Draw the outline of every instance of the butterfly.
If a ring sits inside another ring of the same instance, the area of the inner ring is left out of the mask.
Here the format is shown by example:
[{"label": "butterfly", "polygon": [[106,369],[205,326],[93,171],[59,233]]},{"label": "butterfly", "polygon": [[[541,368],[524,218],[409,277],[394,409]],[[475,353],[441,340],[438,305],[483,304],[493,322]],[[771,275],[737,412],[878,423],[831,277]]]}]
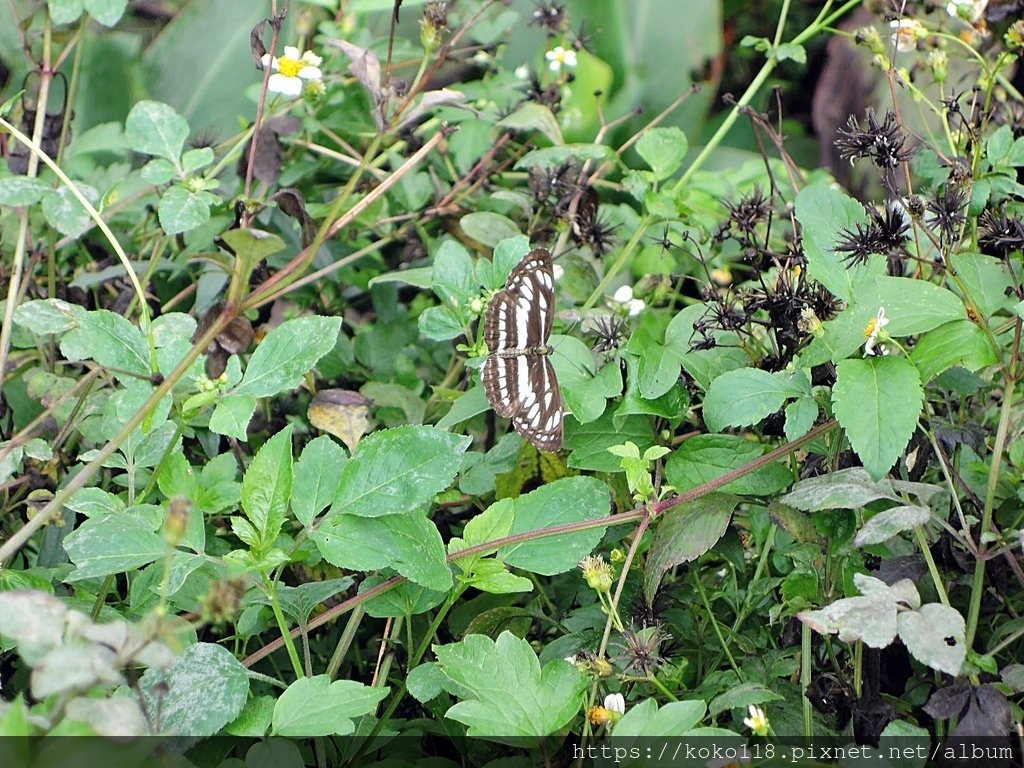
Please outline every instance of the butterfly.
[{"label": "butterfly", "polygon": [[542,247],[529,252],[511,272],[504,289],[494,295],[487,308],[484,321],[484,339],[490,354],[482,367],[482,378],[486,394],[494,410],[499,416],[511,418],[515,430],[540,451],[554,452],[562,447],[564,410],[561,392],[549,356],[552,350],[548,345],[554,314],[554,270],[550,252]]}]

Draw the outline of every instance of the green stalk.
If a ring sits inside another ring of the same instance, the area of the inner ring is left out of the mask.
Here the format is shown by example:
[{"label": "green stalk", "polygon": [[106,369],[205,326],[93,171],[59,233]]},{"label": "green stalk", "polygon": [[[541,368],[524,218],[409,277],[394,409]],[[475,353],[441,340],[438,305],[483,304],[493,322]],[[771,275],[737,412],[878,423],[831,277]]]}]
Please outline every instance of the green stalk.
[{"label": "green stalk", "polygon": [[270,584],[269,594],[271,601],[271,605],[276,619],[297,679],[305,677],[305,672],[289,630],[288,625],[280,606],[278,598],[276,581]]},{"label": "green stalk", "polygon": [[[812,632],[810,626],[804,622],[802,626],[801,649],[801,691],[806,692],[811,684],[812,666]],[[810,699],[805,695],[801,697],[804,723],[804,736],[807,740],[813,737],[813,716]]]}]

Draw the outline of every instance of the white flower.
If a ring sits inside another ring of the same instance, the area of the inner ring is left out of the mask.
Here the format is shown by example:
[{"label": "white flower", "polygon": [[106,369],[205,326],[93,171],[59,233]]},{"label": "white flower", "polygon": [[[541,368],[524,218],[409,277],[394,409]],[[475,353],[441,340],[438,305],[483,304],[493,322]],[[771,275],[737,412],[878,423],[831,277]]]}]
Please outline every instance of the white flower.
[{"label": "white flower", "polygon": [[899,20],[892,20],[889,25],[894,31],[892,35],[892,41],[896,46],[898,52],[907,52],[915,50],[917,39],[926,35],[926,31],[922,25],[917,20],[904,18]]},{"label": "white flower", "polygon": [[767,716],[761,708],[754,705],[749,705],[748,709],[749,717],[743,719],[743,723],[753,731],[756,735],[761,736],[767,735],[769,728],[769,724]]},{"label": "white flower", "polygon": [[516,68],[514,72],[515,77],[521,80],[527,80],[529,77],[529,69],[527,65],[523,64]]},{"label": "white flower", "polygon": [[603,705],[605,709],[611,712],[615,712],[621,715],[625,713],[625,701],[623,695],[620,693],[612,693],[614,694],[609,694],[605,697]]},{"label": "white flower", "polygon": [[627,307],[629,316],[635,316],[643,310],[645,306],[644,300],[633,298],[633,291],[631,286],[626,285],[617,289],[613,296],[613,301]]},{"label": "white flower", "polygon": [[876,354],[876,346],[882,355],[887,354],[887,350],[882,346],[878,344],[880,334],[889,321],[886,315],[884,307],[880,307],[875,318],[872,319],[865,328],[864,333],[866,340],[864,347],[865,353],[870,356]]},{"label": "white flower", "polygon": [[545,54],[549,63],[549,67],[552,72],[556,72],[560,71],[563,65],[571,68],[577,66],[577,55],[575,50],[571,49],[566,49],[562,46],[558,46]]},{"label": "white flower", "polygon": [[949,16],[963,18],[973,23],[977,23],[984,13],[988,4],[988,0],[953,0],[947,4],[946,9]]},{"label": "white flower", "polygon": [[564,268],[558,264],[553,264],[553,276],[556,281],[560,280],[564,274]]},{"label": "white flower", "polygon": [[322,62],[322,58],[311,51],[307,51],[301,54],[297,48],[292,46],[285,46],[284,51],[285,56],[271,58],[269,54],[264,54],[261,61],[264,67],[270,67],[275,71],[269,78],[268,87],[269,91],[282,94],[293,98],[298,97],[302,92],[304,83],[319,83],[322,79],[322,73],[319,67]]}]

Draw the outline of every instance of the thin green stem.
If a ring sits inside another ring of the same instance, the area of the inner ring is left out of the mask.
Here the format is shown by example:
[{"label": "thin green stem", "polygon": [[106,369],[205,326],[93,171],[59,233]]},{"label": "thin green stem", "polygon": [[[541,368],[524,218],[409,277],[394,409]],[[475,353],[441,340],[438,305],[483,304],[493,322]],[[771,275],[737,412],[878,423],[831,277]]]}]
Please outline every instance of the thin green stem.
[{"label": "thin green stem", "polygon": [[731,667],[741,682],[745,681],[744,675],[732,654],[726,641],[708,598],[698,573],[693,573],[693,580],[704,605],[708,618],[729,663]]},{"label": "thin green stem", "polygon": [[[803,622],[801,640],[801,680],[800,689],[805,693],[809,688],[811,683],[812,669],[812,630],[808,624]],[[813,716],[810,699],[805,695],[801,697],[804,726],[804,738],[813,738]]]},{"label": "thin green stem", "polygon": [[365,614],[365,609],[361,604],[354,608],[349,617],[345,627],[325,671],[330,681],[335,678],[340,668],[342,662],[348,651]]},{"label": "thin green stem", "polygon": [[915,536],[921,549],[922,554],[927,564],[932,581],[941,603],[947,607],[951,607],[942,579],[930,550],[930,548],[922,527],[917,525],[914,529]]},{"label": "thin green stem", "polygon": [[297,679],[305,677],[305,672],[293,640],[290,633],[287,622],[280,606],[276,582],[270,582],[268,591],[273,612],[286,647]]}]

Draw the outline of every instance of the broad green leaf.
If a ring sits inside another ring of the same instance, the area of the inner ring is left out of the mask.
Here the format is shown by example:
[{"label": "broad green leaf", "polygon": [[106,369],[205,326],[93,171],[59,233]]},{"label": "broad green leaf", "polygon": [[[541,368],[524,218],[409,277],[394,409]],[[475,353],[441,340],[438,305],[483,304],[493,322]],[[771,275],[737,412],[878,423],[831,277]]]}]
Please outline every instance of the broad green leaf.
[{"label": "broad green leaf", "polygon": [[[665,480],[679,491],[689,490],[739,468],[763,455],[765,447],[733,435],[699,435],[684,442],[668,458],[665,467]],[[729,483],[718,490],[726,493],[764,495],[777,493],[787,487],[792,481],[792,473],[782,464],[777,462],[763,467]]]},{"label": "broad green leaf", "polygon": [[560,384],[565,404],[576,420],[583,424],[593,421],[601,416],[605,409],[607,399],[619,395],[622,391],[621,370],[616,362],[609,363],[595,373],[593,354],[585,344],[574,337],[554,335],[550,338],[553,349],[551,360]]},{"label": "broad green leaf", "polygon": [[420,334],[433,341],[447,341],[458,337],[466,332],[461,321],[449,307],[443,306],[425,308],[418,318],[418,326]]},{"label": "broad green leaf", "polygon": [[46,299],[26,302],[19,305],[14,312],[14,322],[28,329],[37,335],[60,334],[76,327],[78,316],[83,310],[60,299]]},{"label": "broad green leaf", "polygon": [[77,567],[69,578],[75,581],[124,572],[130,572],[169,554],[170,548],[162,537],[136,520],[118,515],[113,515],[86,521],[64,539],[64,547],[70,559]]},{"label": "broad green leaf", "polygon": [[847,433],[851,445],[872,477],[878,479],[885,475],[907,445],[916,427],[923,403],[923,394],[919,373],[909,361],[901,357],[876,357],[866,359],[850,359],[840,362],[837,368],[837,379],[833,389],[834,414]]},{"label": "broad green leaf", "polygon": [[0,177],[0,205],[9,206],[25,206],[32,205],[40,201],[45,193],[50,192],[50,187],[38,178],[19,175]]},{"label": "broad green leaf", "polygon": [[124,501],[115,495],[96,487],[87,487],[79,490],[66,502],[65,506],[69,509],[90,518],[99,518],[123,512],[126,506]]},{"label": "broad green leaf", "polygon": [[900,502],[900,497],[896,495],[889,481],[874,481],[863,467],[854,467],[799,481],[790,492],[779,499],[780,503],[808,512],[812,512],[827,509],[856,509],[861,508],[878,499],[890,499]]},{"label": "broad green leaf", "polygon": [[232,395],[219,399],[210,418],[209,429],[213,432],[231,437],[243,442],[248,441],[247,428],[256,407],[256,398],[248,395]]},{"label": "broad green leaf", "polygon": [[686,154],[688,147],[686,135],[678,127],[656,127],[644,131],[637,142],[636,147],[637,152],[654,172],[657,179],[661,180],[669,177],[679,168]]},{"label": "broad green leaf", "polygon": [[[346,591],[355,583],[351,576],[323,581],[311,581],[295,587],[278,584],[278,597],[282,611],[288,616],[300,623],[305,624],[317,606],[334,596]],[[262,604],[271,605],[272,603],[269,597],[260,596],[256,601]]]},{"label": "broad green leaf", "polygon": [[260,546],[256,549],[264,552],[273,545],[285,521],[291,497],[293,480],[291,434],[293,425],[288,425],[284,430],[276,434],[262,446],[253,459],[245,474],[242,485],[241,507],[259,535]]},{"label": "broad green leaf", "polygon": [[485,211],[479,211],[466,214],[459,221],[459,225],[470,238],[493,248],[500,241],[520,234],[518,226],[508,217],[496,213]]},{"label": "broad green leaf", "polygon": [[276,235],[262,230],[254,229],[237,229],[225,232],[222,237],[234,251],[236,258],[244,258],[249,265],[254,265],[280,252],[286,247],[284,241]]},{"label": "broad green leaf", "polygon": [[702,701],[682,701],[669,703],[659,708],[655,699],[646,699],[629,707],[623,718],[614,726],[614,738],[619,739],[630,737],[680,737],[690,731],[700,723],[707,713],[707,705]]},{"label": "broad green leaf", "polygon": [[188,232],[201,226],[210,220],[210,208],[220,202],[220,198],[209,192],[201,190],[193,191],[181,185],[175,185],[166,190],[162,196],[158,205],[158,217],[162,228],[169,236]]},{"label": "broad green leaf", "polygon": [[785,409],[786,418],[784,427],[785,439],[792,441],[797,439],[807,433],[813,426],[819,411],[819,406],[813,397],[806,395],[788,404]]},{"label": "broad green leaf", "polygon": [[23,660],[32,667],[36,667],[48,653],[62,644],[68,611],[67,606],[57,597],[40,591],[30,590],[0,592],[0,636],[12,639],[18,644],[18,651]]},{"label": "broad green leaf", "polygon": [[273,696],[263,695],[250,698],[241,712],[235,720],[225,726],[224,733],[229,735],[247,738],[262,739],[267,733],[271,725],[276,700]]},{"label": "broad green leaf", "polygon": [[749,705],[763,704],[775,701],[781,701],[785,698],[762,684],[754,683],[745,683],[736,686],[718,696],[710,702],[709,709],[711,716],[716,717],[729,709],[742,709],[745,715]]},{"label": "broad green leaf", "polygon": [[286,321],[269,333],[257,347],[251,358],[241,381],[231,394],[258,397],[267,397],[297,387],[305,376],[321,358],[334,348],[341,326],[342,318],[334,317],[305,316]]},{"label": "broad green leaf", "polygon": [[504,742],[523,737],[536,739],[559,732],[568,725],[579,712],[588,683],[576,667],[561,659],[549,662],[542,668],[535,653],[527,641],[505,632],[495,641],[482,635],[469,635],[456,644],[434,646],[437,662],[445,678],[444,687],[460,701],[448,710],[444,716],[469,726],[468,735]]},{"label": "broad green leaf", "polygon": [[150,374],[148,345],[142,332],[123,316],[106,310],[83,311],[75,312],[77,327],[66,333],[61,340],[60,349],[68,360],[92,359],[101,365],[115,369],[113,374],[122,380],[136,381],[127,373],[147,378]]},{"label": "broad green leaf", "polygon": [[532,150],[522,157],[516,164],[516,169],[526,169],[538,167],[544,169],[554,169],[573,159],[583,162],[589,160],[600,162],[614,159],[614,151],[606,145],[592,144],[566,144],[566,145]]},{"label": "broad green leaf", "polygon": [[786,400],[804,394],[801,389],[790,382],[784,373],[781,377],[756,368],[744,368],[724,373],[713,380],[705,396],[702,413],[708,428],[717,433],[728,427],[754,425],[781,408]]},{"label": "broad green leaf", "polygon": [[983,330],[973,322],[965,319],[953,321],[940,326],[922,335],[910,353],[910,358],[920,373],[921,381],[927,383],[942,372],[955,365],[959,365],[970,371],[977,371],[985,367],[996,363],[997,359]]},{"label": "broad green leaf", "polygon": [[642,451],[654,445],[654,436],[651,419],[641,416],[630,416],[618,419],[612,411],[606,411],[599,419],[580,426],[577,421],[571,417],[566,418],[566,435],[564,447],[571,451],[567,464],[568,468],[615,473],[624,471],[617,457],[608,452],[609,447],[629,441],[637,445]]},{"label": "broad green leaf", "polygon": [[274,706],[273,721],[273,731],[276,735],[294,738],[305,738],[335,735],[346,735],[354,732],[353,718],[357,718],[374,711],[378,703],[387,696],[389,689],[385,687],[373,688],[352,680],[337,680],[332,683],[328,675],[317,675],[296,680],[281,695]]},{"label": "broad green leaf", "polygon": [[498,121],[496,125],[514,130],[527,131],[535,130],[542,134],[554,145],[559,145],[563,143],[562,135],[558,120],[547,106],[527,101],[510,114]]},{"label": "broad green leaf", "polygon": [[[93,223],[88,212],[74,195],[68,187],[63,187],[45,192],[42,198],[42,211],[48,223],[64,235],[76,237],[82,234],[91,227]],[[80,183],[76,183],[77,188],[84,198],[94,206],[99,202],[100,195],[93,187]]]},{"label": "broad green leaf", "polygon": [[56,24],[70,24],[77,20],[81,15],[83,11],[83,0],[47,0],[47,4],[52,21]]},{"label": "broad green leaf", "polygon": [[447,590],[452,584],[451,572],[447,564],[444,544],[435,525],[421,513],[413,511],[402,514],[393,514],[380,517],[361,517],[350,514],[330,514],[309,536],[326,560],[334,565],[351,570],[368,571],[392,568],[417,584],[435,590]]},{"label": "broad green leaf", "polygon": [[525,256],[530,250],[530,240],[524,235],[517,235],[502,240],[495,246],[491,259],[479,259],[476,263],[476,274],[478,282],[488,289],[498,290],[503,288],[512,270]]},{"label": "broad green leaf", "polygon": [[109,27],[116,25],[123,15],[127,6],[127,0],[84,0],[85,11],[89,13],[94,19],[104,26]]},{"label": "broad green leaf", "polygon": [[188,138],[189,128],[187,121],[168,105],[157,101],[144,100],[136,103],[129,113],[125,123],[125,134],[132,150],[140,153],[164,158],[173,163],[178,162],[184,142]]},{"label": "broad green leaf", "polygon": [[[447,592],[431,590],[416,584],[406,581],[368,600],[364,604],[367,614],[375,618],[394,618],[422,613],[431,610],[441,604],[447,596]],[[359,595],[385,581],[384,576],[370,575],[360,583]]]},{"label": "broad green leaf", "polygon": [[852,230],[857,223],[866,223],[867,216],[862,205],[831,184],[818,183],[805,186],[796,197],[796,216],[802,226],[804,247],[807,255],[809,275],[820,282],[835,295],[848,302],[855,300],[859,293],[859,286],[869,284],[883,272],[885,261],[881,256],[873,256],[867,265],[860,265],[848,268],[834,248],[843,239],[843,230]]},{"label": "broad green leaf", "polygon": [[979,310],[984,316],[990,316],[1002,309],[1006,309],[1013,303],[1008,292],[1013,282],[1005,262],[996,258],[978,253],[960,253],[950,257],[951,268],[955,268],[957,274]]},{"label": "broad green leaf", "polygon": [[[497,503],[512,503],[514,512],[513,535],[559,525],[607,518],[610,512],[610,495],[607,485],[591,477],[570,477],[548,483],[530,493]],[[535,539],[508,546],[500,550],[500,556],[510,565],[538,574],[552,575],[570,570],[597,545],[604,533],[603,526],[575,533]]]},{"label": "broad green leaf", "polygon": [[926,507],[915,505],[901,505],[879,512],[866,522],[856,536],[854,542],[859,547],[885,542],[900,533],[926,524],[930,518],[930,510]]},{"label": "broad green leaf", "polygon": [[937,603],[923,605],[916,611],[902,611],[897,618],[899,636],[912,656],[925,665],[955,677],[960,674],[966,655],[966,630],[964,618],[957,610]]},{"label": "broad green leaf", "polygon": [[210,643],[198,643],[189,647],[171,668],[163,671],[151,668],[145,672],[139,682],[147,712],[161,712],[160,722],[164,733],[201,737],[212,736],[237,717],[245,705],[249,689],[248,672],[228,649]]},{"label": "broad green leaf", "polygon": [[408,513],[431,501],[435,495],[449,487],[460,469],[463,454],[470,443],[470,437],[454,435],[432,427],[410,425],[373,433],[361,441],[358,449],[343,468],[337,496],[328,517],[345,514],[372,517]]},{"label": "broad green leaf", "polygon": [[341,473],[347,460],[344,450],[328,436],[324,435],[314,439],[307,444],[295,465],[293,490],[291,502],[292,509],[298,519],[305,527],[309,527],[315,517],[332,504],[336,495],[341,478]]},{"label": "broad green leaf", "polygon": [[674,566],[695,560],[714,546],[727,529],[734,509],[740,501],[738,497],[720,493],[712,493],[697,499],[686,505],[673,508],[659,518],[644,569],[644,590],[648,605],[652,603],[664,573]]},{"label": "broad green leaf", "polygon": [[632,333],[625,349],[632,354],[637,355],[639,359],[637,367],[638,387],[641,395],[648,399],[656,399],[669,391],[678,381],[683,354],[688,348],[688,341],[684,344],[673,343],[666,329],[666,339],[664,345],[656,338],[650,328],[641,326]]},{"label": "broad green leaf", "polygon": [[885,307],[889,323],[885,330],[897,337],[923,333],[948,322],[966,317],[966,310],[961,300],[949,290],[918,279],[885,276],[878,279],[871,288],[863,291],[855,298],[858,304],[865,305],[877,312],[878,307]]},{"label": "broad green leaf", "polygon": [[446,240],[440,247],[434,258],[432,281],[434,291],[447,307],[454,309],[458,313],[466,312],[469,301],[480,293],[474,274],[474,264],[469,252],[456,240]]},{"label": "broad green leaf", "polygon": [[447,414],[438,421],[436,426],[441,429],[447,429],[470,418],[486,411],[490,408],[483,385],[478,385],[469,389],[455,400]]}]

